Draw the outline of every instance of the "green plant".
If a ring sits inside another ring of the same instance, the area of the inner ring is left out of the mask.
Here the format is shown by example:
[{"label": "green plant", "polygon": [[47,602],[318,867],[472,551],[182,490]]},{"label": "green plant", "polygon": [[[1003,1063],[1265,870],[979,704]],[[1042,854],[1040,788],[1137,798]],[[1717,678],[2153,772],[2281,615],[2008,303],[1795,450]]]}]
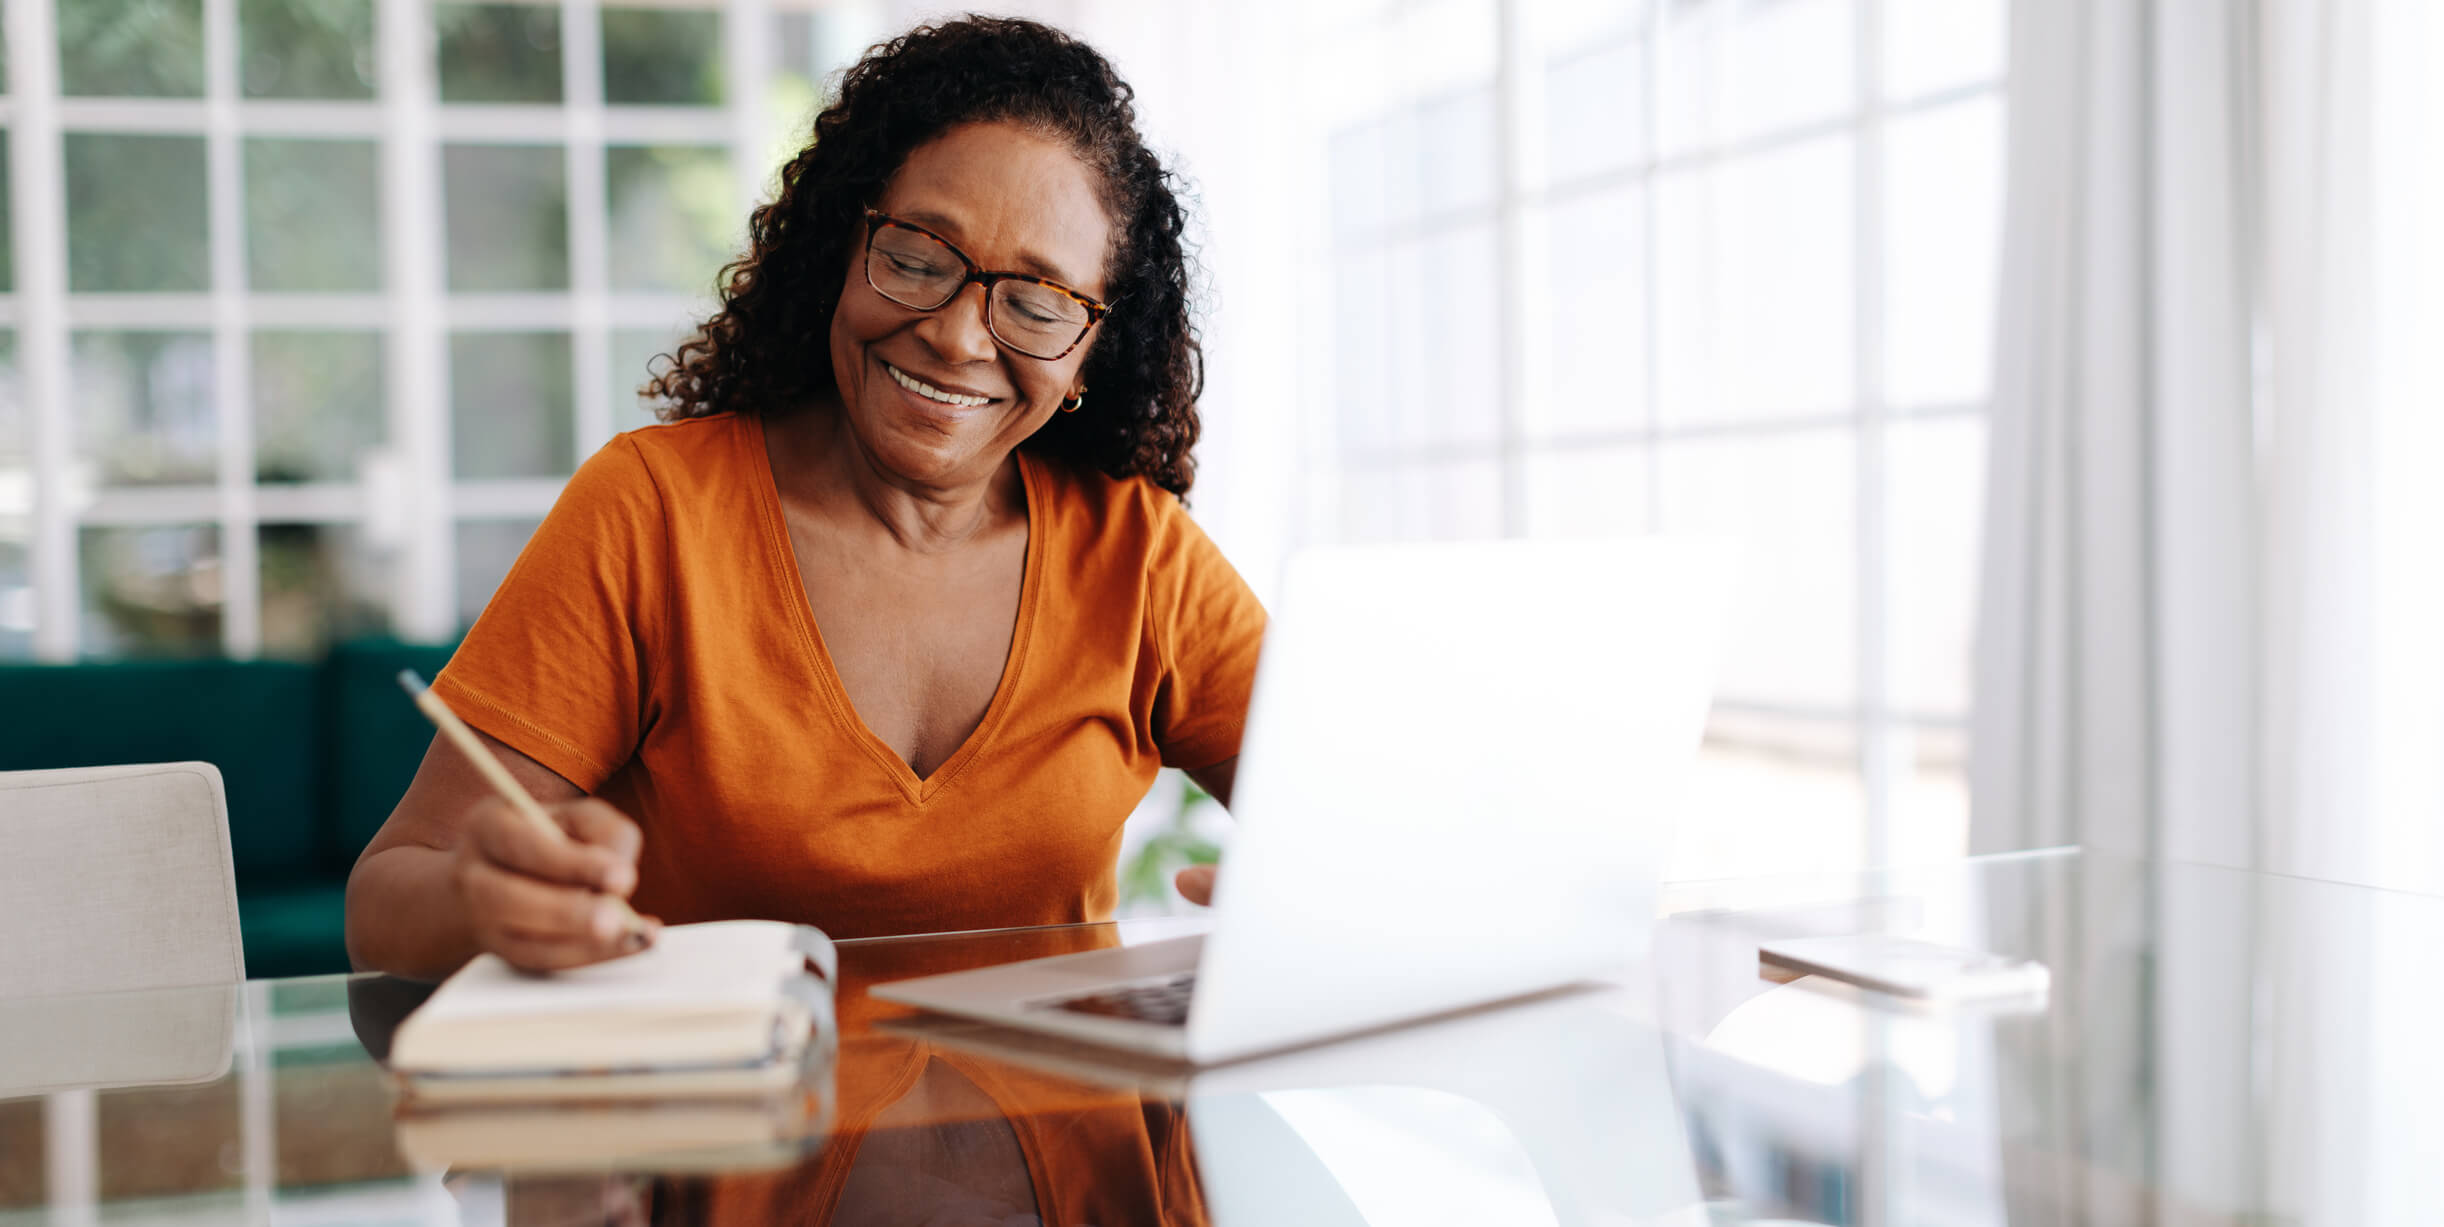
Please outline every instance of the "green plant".
[{"label": "green plant", "polygon": [[1199,832],[1197,818],[1204,807],[1217,804],[1211,796],[1190,779],[1184,782],[1184,794],[1167,827],[1148,839],[1119,873],[1122,904],[1163,904],[1171,898],[1171,879],[1179,869],[1192,865],[1216,863],[1220,856],[1220,845]]}]

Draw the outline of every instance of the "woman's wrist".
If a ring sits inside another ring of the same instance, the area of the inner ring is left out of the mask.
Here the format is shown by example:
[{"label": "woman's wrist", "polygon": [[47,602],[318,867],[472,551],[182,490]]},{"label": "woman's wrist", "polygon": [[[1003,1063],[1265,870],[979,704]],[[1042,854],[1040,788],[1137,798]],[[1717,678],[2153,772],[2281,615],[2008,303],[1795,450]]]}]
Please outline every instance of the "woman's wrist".
[{"label": "woman's wrist", "polygon": [[435,981],[445,978],[479,953],[456,883],[453,852],[429,847],[403,845],[384,849],[360,860],[347,887],[345,918],[346,946],[355,969]]}]

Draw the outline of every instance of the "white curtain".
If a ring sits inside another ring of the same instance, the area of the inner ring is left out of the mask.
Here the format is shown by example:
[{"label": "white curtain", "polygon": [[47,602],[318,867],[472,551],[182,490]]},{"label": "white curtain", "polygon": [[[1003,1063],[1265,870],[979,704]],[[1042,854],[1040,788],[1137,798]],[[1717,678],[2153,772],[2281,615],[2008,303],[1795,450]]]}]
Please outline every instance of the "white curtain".
[{"label": "white curtain", "polygon": [[2079,0],[2015,6],[2009,196],[1976,673],[1972,843],[1982,851],[2065,843],[2444,893],[2444,571],[2436,561],[2444,511],[2444,397],[2434,354],[2444,324],[2435,89],[2421,74],[2441,19],[2421,0]]},{"label": "white curtain", "polygon": [[[2431,79],[2444,22],[2429,0],[2023,0],[2014,9],[2008,199],[1973,722],[1972,847],[1986,851],[2074,842],[2096,850],[2416,891],[2444,892],[2444,239],[2444,92]],[[2197,875],[2114,875],[2123,898],[2087,898],[2067,916],[2074,1010],[2060,1011],[2072,1085],[2049,1088],[2077,1105],[2091,1142],[2145,1130],[2140,1182],[2182,1203],[2315,1222],[2393,1221],[2429,1199],[2427,1174],[2387,1166],[2375,1138],[2438,1137],[2416,1103],[2443,1073],[2429,1034],[2444,997],[2429,977],[2371,975],[2371,968],[2432,957],[2390,947],[2381,907],[2296,910],[2196,893]],[[2104,999],[2134,959],[2146,959],[2145,1001]],[[2091,1207],[2100,1222],[2146,1216],[2141,1206]]]},{"label": "white curtain", "polygon": [[2258,865],[2281,872],[2438,894],[2444,892],[2444,574],[2437,564],[2444,512],[2444,396],[2434,354],[2444,331],[2444,220],[2437,131],[2444,95],[2430,82],[2444,27],[2430,0],[2296,0],[2269,4],[2265,54],[2267,426],[2263,499],[2266,507],[2263,747]]},{"label": "white curtain", "polygon": [[2015,4],[2012,26],[2006,207],[1977,652],[1971,770],[1973,851],[1989,851],[2095,840],[2134,851],[2146,847],[2150,745],[2148,512],[2150,414],[2147,239],[2150,178],[2145,26],[2122,0]]}]

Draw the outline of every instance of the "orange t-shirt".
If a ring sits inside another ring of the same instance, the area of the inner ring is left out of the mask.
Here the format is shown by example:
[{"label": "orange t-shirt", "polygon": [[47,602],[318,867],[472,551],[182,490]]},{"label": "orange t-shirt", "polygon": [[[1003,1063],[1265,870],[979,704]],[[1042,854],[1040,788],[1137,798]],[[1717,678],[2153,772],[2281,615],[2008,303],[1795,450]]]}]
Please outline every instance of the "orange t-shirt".
[{"label": "orange t-shirt", "polygon": [[466,720],[637,819],[644,831],[636,906],[671,923],[763,917],[814,924],[839,937],[1088,921],[1112,915],[1122,825],[1162,765],[1202,768],[1237,754],[1265,615],[1251,591],[1171,494],[1143,480],[1117,481],[1020,451],[1029,534],[1020,608],[1000,687],[968,742],[923,780],[858,718],[833,667],[805,597],[757,418],[722,415],[639,429],[617,437],[578,470],[434,686]]}]

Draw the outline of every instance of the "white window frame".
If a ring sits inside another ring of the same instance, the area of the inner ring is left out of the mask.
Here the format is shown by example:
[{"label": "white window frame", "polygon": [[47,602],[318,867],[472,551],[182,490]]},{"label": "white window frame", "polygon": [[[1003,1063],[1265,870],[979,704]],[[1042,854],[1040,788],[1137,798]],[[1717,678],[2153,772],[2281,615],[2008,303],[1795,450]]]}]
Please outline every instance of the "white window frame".
[{"label": "white window frame", "polygon": [[[1502,535],[1526,535],[1529,458],[1594,448],[1639,451],[1647,471],[1647,523],[1663,523],[1661,466],[1665,446],[1694,440],[1787,438],[1838,432],[1855,441],[1853,575],[1856,592],[1854,698],[1847,706],[1788,705],[1722,697],[1717,712],[1853,730],[1865,821],[1864,865],[1889,864],[1897,785],[1916,731],[1966,738],[1966,713],[1898,710],[1888,684],[1892,633],[1885,463],[1889,427],[1904,423],[1985,419],[1987,399],[1894,409],[1885,390],[1885,138],[1892,123],[1985,97],[2006,98],[2006,80],[1999,74],[1894,100],[1884,93],[1884,0],[1854,0],[1853,98],[1841,114],[1680,153],[1662,153],[1659,96],[1664,50],[1657,23],[1665,0],[1654,0],[1639,23],[1570,52],[1579,56],[1635,40],[1643,51],[1643,153],[1626,165],[1555,185],[1542,182],[1544,55],[1531,36],[1533,0],[1489,0],[1497,25],[1494,94],[1496,284],[1500,305],[1498,438],[1489,446],[1439,443],[1350,450],[1319,438],[1316,448],[1342,490],[1351,472],[1381,472],[1491,459],[1499,476]],[[1657,180],[1676,171],[1753,159],[1801,143],[1844,134],[1851,137],[1854,349],[1849,412],[1719,423],[1665,424],[1656,354],[1659,309]],[[1533,267],[1547,210],[1581,195],[1627,189],[1641,194],[1646,352],[1645,422],[1625,429],[1530,436],[1526,409],[1539,395],[1541,323]],[[1365,236],[1385,246],[1485,222],[1486,209],[1445,212]],[[1398,103],[1399,109],[1430,105],[1440,93]],[[1337,522],[1318,531],[1330,537],[1343,531]]]},{"label": "white window frame", "polygon": [[[0,328],[14,329],[30,442],[28,569],[35,598],[34,659],[71,662],[82,652],[78,531],[94,526],[214,525],[225,579],[221,652],[238,658],[263,650],[257,533],[265,522],[373,526],[395,534],[400,556],[387,606],[398,635],[444,641],[459,630],[455,532],[462,521],[540,519],[564,480],[454,481],[451,469],[448,339],[458,333],[550,331],[571,336],[575,462],[615,433],[609,345],[620,329],[683,331],[710,307],[710,297],[609,288],[605,151],[612,145],[691,145],[722,149],[733,167],[733,214],[741,223],[765,191],[780,127],[766,101],[775,71],[774,15],[832,8],[821,0],[488,0],[553,6],[560,13],[563,101],[552,104],[446,104],[439,101],[432,0],[374,0],[377,86],[372,100],[254,100],[240,96],[237,0],[202,0],[206,92],[196,99],[62,97],[56,35],[59,0],[5,0],[8,73],[0,120],[8,132],[15,286],[0,298]],[[194,293],[71,293],[68,284],[63,137],[84,131],[199,136],[206,146],[210,289]],[[211,484],[85,491],[77,484],[68,338],[81,329],[176,329],[209,333],[213,342],[217,472]],[[359,293],[254,292],[247,286],[243,153],[248,137],[354,138],[378,144],[384,289]],[[388,463],[354,481],[261,486],[255,480],[251,337],[257,329],[347,328],[383,334]],[[566,290],[509,295],[447,291],[441,153],[445,144],[557,144],[566,159],[570,284]],[[603,98],[599,14],[604,8],[703,9],[722,13],[723,101],[705,106],[610,105]]]}]

